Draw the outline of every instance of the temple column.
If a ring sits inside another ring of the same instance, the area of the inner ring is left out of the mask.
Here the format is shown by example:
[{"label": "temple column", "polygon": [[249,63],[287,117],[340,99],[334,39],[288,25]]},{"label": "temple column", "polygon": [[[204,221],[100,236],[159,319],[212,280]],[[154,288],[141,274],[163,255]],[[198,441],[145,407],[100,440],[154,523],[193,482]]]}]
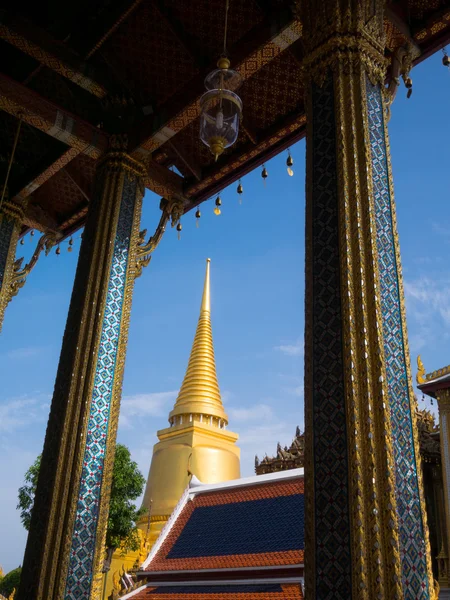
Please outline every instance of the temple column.
[{"label": "temple column", "polygon": [[100,594],[104,548],[117,427],[133,287],[136,274],[136,261],[143,190],[144,167],[120,149],[110,151],[98,168],[94,195],[85,228],[64,337],[41,463],[41,467],[17,600],[78,600],[97,599]]},{"label": "temple column", "polygon": [[12,296],[11,291],[11,284],[13,279],[16,250],[18,240],[24,216],[23,205],[18,202],[11,200],[4,200],[0,210],[0,332],[2,327],[5,310]]},{"label": "temple column", "polygon": [[428,599],[435,598],[426,519],[405,319],[403,292],[387,132],[387,101],[384,86],[385,74],[383,0],[303,0],[299,5],[305,51],[304,80],[307,116],[305,402],[306,438],[305,464],[306,492],[305,590],[307,597],[323,600]]},{"label": "temple column", "polygon": [[443,529],[445,530],[443,537],[447,543],[442,545],[442,550],[438,556],[439,568],[439,573],[442,583],[445,587],[449,586],[450,582],[448,546],[448,540],[450,540],[450,388],[442,389],[436,391],[436,397],[438,402],[439,414],[440,435],[441,457],[442,475],[445,515],[443,522]]}]

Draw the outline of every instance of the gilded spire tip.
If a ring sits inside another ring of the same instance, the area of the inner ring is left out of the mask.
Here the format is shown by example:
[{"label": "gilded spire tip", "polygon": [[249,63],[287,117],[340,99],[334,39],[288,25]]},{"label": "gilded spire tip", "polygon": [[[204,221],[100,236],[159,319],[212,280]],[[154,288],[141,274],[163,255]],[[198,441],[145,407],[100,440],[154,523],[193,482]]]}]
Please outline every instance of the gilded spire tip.
[{"label": "gilded spire tip", "polygon": [[203,293],[201,307],[201,312],[208,311],[206,312],[211,312],[210,301],[210,265],[211,259],[207,257],[206,262],[206,272]]},{"label": "gilded spire tip", "polygon": [[174,407],[169,416],[169,422],[176,416],[187,414],[200,414],[220,419],[227,423],[228,421],[222,402],[216,372],[212,334],[210,296],[210,259],[206,258],[206,272],[199,318],[187,370]]}]

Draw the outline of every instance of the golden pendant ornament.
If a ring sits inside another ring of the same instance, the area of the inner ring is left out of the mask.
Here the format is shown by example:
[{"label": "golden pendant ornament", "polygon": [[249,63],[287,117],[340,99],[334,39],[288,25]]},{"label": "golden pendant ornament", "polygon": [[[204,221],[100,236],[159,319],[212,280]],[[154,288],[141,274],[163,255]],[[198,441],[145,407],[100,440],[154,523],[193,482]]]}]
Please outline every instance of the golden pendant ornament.
[{"label": "golden pendant ornament", "polygon": [[215,203],[214,214],[218,216],[221,214],[221,210],[220,207],[222,203],[220,196],[219,195],[216,199]]}]

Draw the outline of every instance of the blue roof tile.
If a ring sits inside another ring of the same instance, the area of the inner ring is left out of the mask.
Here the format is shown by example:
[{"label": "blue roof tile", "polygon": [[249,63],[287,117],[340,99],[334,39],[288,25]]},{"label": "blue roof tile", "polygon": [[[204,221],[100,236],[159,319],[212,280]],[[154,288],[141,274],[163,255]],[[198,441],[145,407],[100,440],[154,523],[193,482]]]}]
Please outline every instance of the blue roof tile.
[{"label": "blue roof tile", "polygon": [[197,507],[194,511],[167,555],[167,559],[175,559],[214,556],[223,556],[241,554],[254,554],[304,549],[304,494],[295,494],[288,496],[273,497],[249,501]]}]

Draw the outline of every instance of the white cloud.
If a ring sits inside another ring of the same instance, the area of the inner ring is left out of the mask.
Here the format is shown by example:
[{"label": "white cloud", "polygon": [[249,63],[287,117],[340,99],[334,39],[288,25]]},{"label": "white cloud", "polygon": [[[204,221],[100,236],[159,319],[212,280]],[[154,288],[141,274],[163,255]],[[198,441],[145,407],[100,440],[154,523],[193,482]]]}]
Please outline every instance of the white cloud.
[{"label": "white cloud", "polygon": [[228,408],[229,417],[234,421],[241,422],[246,422],[250,421],[257,422],[270,420],[273,416],[273,410],[269,405],[265,404],[259,404],[246,408]]},{"label": "white cloud", "polygon": [[301,384],[293,388],[289,388],[287,389],[288,393],[290,393],[295,396],[302,397],[303,399],[304,393],[304,388],[303,384]]},{"label": "white cloud", "polygon": [[132,421],[139,423],[138,419],[141,417],[151,416],[156,417],[166,416],[171,406],[175,401],[179,390],[172,391],[131,395],[133,396],[125,396],[122,400],[120,414],[120,426],[129,428],[133,427]]},{"label": "white cloud", "polygon": [[405,281],[405,293],[409,314],[415,318],[420,324],[425,325],[438,316],[446,327],[450,327],[450,279],[432,279],[428,277],[422,277],[414,281]]},{"label": "white cloud", "polygon": [[302,429],[303,418],[300,412],[296,415],[291,415],[291,419],[287,419],[282,421],[275,421],[270,423],[253,425],[245,429],[238,429],[240,437],[238,443],[242,450],[241,455],[241,474],[243,477],[254,475],[254,460],[256,455],[261,459],[266,454],[270,456],[275,454],[278,441],[283,446],[290,445],[295,435],[295,430],[298,423]]},{"label": "white cloud", "polygon": [[448,226],[442,225],[441,223],[433,222],[431,222],[433,231],[446,238],[450,240],[450,227]]},{"label": "white cloud", "polygon": [[279,345],[274,347],[275,350],[287,355],[292,356],[302,356],[304,351],[304,344],[303,340],[299,339],[293,344]]},{"label": "white cloud", "polygon": [[44,348],[38,347],[28,346],[30,347],[23,347],[11,350],[6,353],[7,358],[15,360],[21,360],[31,358],[39,355],[43,352]]},{"label": "white cloud", "polygon": [[48,403],[39,398],[26,396],[22,396],[8,400],[0,404],[0,431],[11,433],[19,429],[26,427],[39,421],[43,421],[47,411],[43,409],[48,407]]}]

